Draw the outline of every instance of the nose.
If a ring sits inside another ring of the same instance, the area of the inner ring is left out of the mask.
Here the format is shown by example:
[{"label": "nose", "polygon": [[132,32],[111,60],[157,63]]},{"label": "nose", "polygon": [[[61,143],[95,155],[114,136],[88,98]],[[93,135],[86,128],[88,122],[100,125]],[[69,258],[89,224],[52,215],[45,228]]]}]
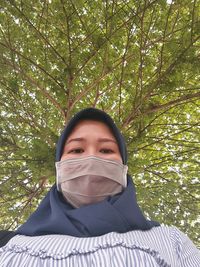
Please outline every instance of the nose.
[{"label": "nose", "polygon": [[97,149],[94,147],[87,147],[86,152],[85,150],[85,155],[88,156],[97,156],[98,154]]}]

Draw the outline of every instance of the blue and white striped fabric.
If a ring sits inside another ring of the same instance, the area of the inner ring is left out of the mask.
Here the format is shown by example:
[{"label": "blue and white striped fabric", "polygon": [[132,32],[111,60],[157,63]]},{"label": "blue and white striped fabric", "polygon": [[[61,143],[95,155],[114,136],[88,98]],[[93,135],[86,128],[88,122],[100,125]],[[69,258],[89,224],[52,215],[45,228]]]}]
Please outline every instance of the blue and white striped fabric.
[{"label": "blue and white striped fabric", "polygon": [[154,267],[158,266],[185,267],[200,267],[200,252],[188,237],[175,227],[162,226],[160,227],[155,227],[148,231],[135,230],[123,234],[119,233],[113,232],[97,237],[80,238],[63,235],[56,235],[36,236],[32,237],[20,235],[13,237],[8,244],[0,249],[0,267],[60,267],[113,267]]}]

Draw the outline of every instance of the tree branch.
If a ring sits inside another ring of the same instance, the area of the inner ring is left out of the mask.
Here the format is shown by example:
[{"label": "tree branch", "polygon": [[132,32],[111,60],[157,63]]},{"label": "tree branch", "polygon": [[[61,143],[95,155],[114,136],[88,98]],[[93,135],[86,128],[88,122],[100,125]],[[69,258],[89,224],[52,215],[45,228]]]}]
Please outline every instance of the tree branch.
[{"label": "tree branch", "polygon": [[23,76],[39,89],[42,94],[59,110],[65,119],[65,113],[61,106],[60,105],[46,90],[36,81],[31,77],[25,73],[22,69],[20,69],[16,66],[15,66],[8,60],[4,58],[4,60],[8,66],[12,67],[13,68],[19,73]]}]

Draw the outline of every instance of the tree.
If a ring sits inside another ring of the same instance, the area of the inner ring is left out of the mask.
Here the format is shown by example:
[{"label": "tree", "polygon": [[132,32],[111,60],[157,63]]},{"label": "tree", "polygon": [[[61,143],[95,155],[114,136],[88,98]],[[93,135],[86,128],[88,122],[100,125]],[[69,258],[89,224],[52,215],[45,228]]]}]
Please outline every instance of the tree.
[{"label": "tree", "polygon": [[136,185],[139,203],[147,216],[166,224],[175,225],[188,234],[199,247],[200,243],[197,238],[200,229],[199,212],[200,207],[199,194],[200,185],[199,178],[199,116],[200,42],[199,0],[187,1],[144,0],[136,1],[111,0],[101,1],[44,0],[31,3],[27,0],[5,0],[0,15],[1,25],[0,51],[1,77],[0,85],[1,99],[1,165],[0,192],[1,214],[0,220],[1,228],[14,229],[26,220],[55,180],[54,158],[56,142],[61,131],[71,116],[79,110],[86,107],[96,107],[104,110],[110,114],[120,128],[127,141],[129,158],[129,171]]}]

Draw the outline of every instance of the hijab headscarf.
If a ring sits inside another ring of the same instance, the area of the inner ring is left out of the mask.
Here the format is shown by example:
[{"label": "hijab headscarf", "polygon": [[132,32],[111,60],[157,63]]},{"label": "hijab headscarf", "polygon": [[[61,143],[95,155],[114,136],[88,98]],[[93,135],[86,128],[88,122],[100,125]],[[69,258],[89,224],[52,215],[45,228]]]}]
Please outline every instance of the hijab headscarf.
[{"label": "hijab headscarf", "polygon": [[[55,183],[40,204],[36,210],[28,219],[24,224],[17,229],[16,233],[19,234],[31,236],[35,236],[53,234],[69,235],[79,237],[89,237],[102,235],[111,232],[117,232],[122,233],[134,230],[150,230],[152,227],[161,225],[158,222],[147,220],[143,214],[137,203],[135,188],[132,179],[128,173],[127,176],[127,186],[121,193],[108,197],[104,200],[98,203],[80,207],[81,208],[75,208],[64,199],[62,193],[58,192]],[[73,129],[78,122],[85,119],[91,119],[104,122],[111,130],[118,144],[120,153],[124,164],[127,164],[127,151],[125,141],[122,135],[112,119],[108,114],[101,110],[94,108],[86,108],[75,114],[68,123],[61,135],[57,144],[56,155],[56,161],[60,161],[66,140]]]}]

